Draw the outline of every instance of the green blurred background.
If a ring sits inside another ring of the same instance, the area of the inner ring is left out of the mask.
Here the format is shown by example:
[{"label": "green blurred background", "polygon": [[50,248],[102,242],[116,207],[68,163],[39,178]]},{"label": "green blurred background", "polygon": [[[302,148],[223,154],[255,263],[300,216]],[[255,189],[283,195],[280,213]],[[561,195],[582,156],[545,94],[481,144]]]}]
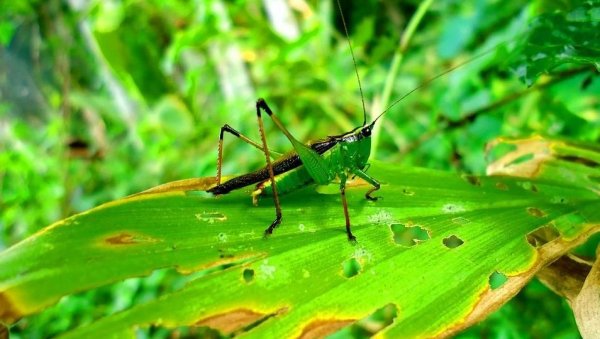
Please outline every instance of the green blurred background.
[{"label": "green blurred background", "polygon": [[[300,0],[230,1],[107,1],[5,1],[0,8],[0,250],[5,249],[56,220],[171,180],[215,175],[219,128],[226,123],[258,141],[254,103],[262,96],[299,140],[309,140],[345,132],[363,123],[361,99],[352,58],[336,3],[329,1]],[[526,5],[516,1],[436,1],[431,5],[400,56],[398,48],[403,30],[421,3],[417,1],[365,0],[342,2],[342,11],[348,27],[368,115],[376,116],[398,98],[438,74],[487,51],[492,51],[411,94],[387,113],[376,136],[375,158],[404,166],[421,166],[484,175],[486,163],[485,144],[498,136],[521,137],[536,134],[596,142],[600,139],[599,80],[590,70],[564,65],[556,69],[556,77],[542,76],[527,94],[527,83],[537,79],[519,74],[517,49],[532,18],[542,13],[572,9],[578,2],[533,0]],[[182,282],[166,269],[143,279],[131,279],[119,284],[65,298],[45,313],[19,321],[10,331],[15,338],[44,338],[150,299]],[[579,337],[569,306],[535,280],[518,296],[483,323],[463,333],[462,337]],[[260,167],[265,159],[257,150],[227,135],[223,174],[236,174]],[[273,150],[288,151],[292,146],[267,121],[268,139]],[[139,336],[162,337],[169,334],[151,329]],[[391,68],[395,56],[400,62],[396,73]]]}]

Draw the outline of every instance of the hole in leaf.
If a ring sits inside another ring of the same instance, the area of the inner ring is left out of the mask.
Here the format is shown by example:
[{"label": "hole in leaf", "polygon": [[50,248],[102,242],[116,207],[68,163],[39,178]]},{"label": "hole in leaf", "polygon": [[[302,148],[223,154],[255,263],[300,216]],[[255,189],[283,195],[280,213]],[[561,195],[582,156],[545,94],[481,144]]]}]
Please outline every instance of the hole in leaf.
[{"label": "hole in leaf", "polygon": [[510,162],[505,165],[505,167],[521,164],[531,160],[534,158],[534,154],[532,153],[527,153],[516,158]]},{"label": "hole in leaf", "polygon": [[244,268],[243,275],[242,273],[243,278],[246,283],[250,283],[254,278],[254,270],[252,269],[246,268],[245,270]]},{"label": "hole in leaf", "polygon": [[490,163],[495,162],[502,158],[508,154],[517,150],[517,146],[506,142],[500,142],[498,143],[489,144],[486,148],[486,157]]},{"label": "hole in leaf", "polygon": [[526,238],[529,244],[537,248],[542,246],[549,242],[550,242],[560,237],[560,233],[556,227],[552,225],[545,225],[527,234]]},{"label": "hole in leaf", "polygon": [[491,289],[494,290],[499,288],[505,284],[508,280],[508,277],[504,274],[497,271],[494,271],[489,277],[489,284]]},{"label": "hole in leaf", "polygon": [[203,212],[201,213],[195,214],[196,218],[201,221],[206,222],[211,224],[216,222],[217,221],[219,222],[227,220],[227,217],[221,213],[217,212]]},{"label": "hole in leaf", "polygon": [[349,278],[350,278],[357,275],[360,271],[361,270],[361,266],[359,262],[354,258],[350,258],[350,259],[344,261],[342,265],[343,269],[343,273],[344,277]]},{"label": "hole in leaf", "polygon": [[357,321],[335,333],[332,337],[335,338],[370,338],[388,326],[392,324],[398,313],[398,309],[396,305],[392,304],[387,305],[378,309],[366,317]]},{"label": "hole in leaf", "polygon": [[455,235],[452,235],[448,237],[443,239],[443,244],[447,247],[451,249],[461,246],[463,243],[464,245],[464,241]]},{"label": "hole in leaf", "polygon": [[528,181],[524,182],[520,182],[517,184],[523,188],[523,189],[528,190],[534,192],[538,192],[538,189],[536,185]]},{"label": "hole in leaf", "polygon": [[466,174],[462,175],[463,180],[464,179],[470,184],[474,186],[481,186],[481,182],[479,177],[469,174]]},{"label": "hole in leaf", "polygon": [[417,225],[408,227],[402,224],[391,224],[390,227],[393,233],[394,237],[394,242],[399,245],[406,247],[411,247],[419,243],[431,239],[429,232],[423,227]]},{"label": "hole in leaf", "polygon": [[562,196],[554,196],[551,198],[551,202],[555,204],[566,204],[570,201],[568,199]]},{"label": "hole in leaf", "polygon": [[528,207],[526,212],[533,216],[538,217],[545,217],[546,215],[546,213],[540,209],[533,207]]},{"label": "hole in leaf", "polygon": [[501,190],[506,191],[509,189],[507,184],[503,182],[497,182],[495,185],[497,189]]}]

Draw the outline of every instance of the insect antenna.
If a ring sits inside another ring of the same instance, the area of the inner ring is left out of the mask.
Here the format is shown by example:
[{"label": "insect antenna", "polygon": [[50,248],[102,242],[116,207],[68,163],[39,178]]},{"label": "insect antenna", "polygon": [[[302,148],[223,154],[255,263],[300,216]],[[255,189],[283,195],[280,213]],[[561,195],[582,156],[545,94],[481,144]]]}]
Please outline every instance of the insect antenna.
[{"label": "insect antenna", "polygon": [[337,0],[337,4],[341,18],[346,38],[351,54],[353,62],[354,68],[358,83],[361,99],[363,111],[363,122],[362,126],[365,127],[367,120],[367,116],[365,102],[361,82],[354,53],[353,50],[348,31],[341,5],[340,0]]},{"label": "insect antenna", "polygon": [[506,41],[496,45],[492,48],[481,53],[467,60],[447,69],[440,73],[426,80],[417,86],[394,101],[373,120],[372,124],[373,124],[393,107],[399,103],[404,99],[409,96],[413,93],[429,85],[436,80],[452,72],[457,69],[478,59],[494,51],[496,51],[499,46],[508,42]]}]

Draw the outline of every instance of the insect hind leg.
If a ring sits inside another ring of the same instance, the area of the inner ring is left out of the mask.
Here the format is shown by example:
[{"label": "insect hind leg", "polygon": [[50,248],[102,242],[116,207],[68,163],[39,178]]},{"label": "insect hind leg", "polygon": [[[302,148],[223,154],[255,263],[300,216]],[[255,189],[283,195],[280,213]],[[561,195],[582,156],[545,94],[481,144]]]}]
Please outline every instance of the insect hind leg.
[{"label": "insect hind leg", "polygon": [[272,231],[281,223],[282,215],[278,192],[275,180],[274,172],[266,139],[263,122],[261,115],[261,110],[264,109],[269,115],[273,115],[270,109],[266,104],[263,99],[259,99],[256,104],[256,110],[259,128],[260,137],[261,137],[263,151],[265,155],[269,176],[271,184],[272,190],[276,213],[276,218],[271,224],[265,231],[265,238],[274,232]]},{"label": "insect hind leg", "polygon": [[[217,170],[216,183],[218,186],[221,182],[222,174],[223,144],[223,141],[225,132],[229,133],[247,143],[258,149],[264,153],[264,149],[261,145],[242,134],[238,131],[229,125],[227,123],[221,127],[220,131],[218,147]],[[274,152],[270,152],[278,154],[280,153]]]}]

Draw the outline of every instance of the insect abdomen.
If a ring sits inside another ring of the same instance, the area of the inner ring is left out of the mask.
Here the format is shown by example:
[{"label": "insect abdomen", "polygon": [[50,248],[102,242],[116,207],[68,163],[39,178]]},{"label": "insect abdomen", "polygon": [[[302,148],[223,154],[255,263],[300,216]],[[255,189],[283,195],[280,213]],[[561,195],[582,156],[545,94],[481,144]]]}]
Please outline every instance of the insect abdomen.
[{"label": "insect abdomen", "polygon": [[[278,194],[281,195],[291,192],[311,184],[314,182],[304,167],[299,167],[294,169],[278,175],[275,179]],[[257,190],[260,190],[260,195],[272,195],[272,190],[271,183],[269,179],[257,184]]]}]

